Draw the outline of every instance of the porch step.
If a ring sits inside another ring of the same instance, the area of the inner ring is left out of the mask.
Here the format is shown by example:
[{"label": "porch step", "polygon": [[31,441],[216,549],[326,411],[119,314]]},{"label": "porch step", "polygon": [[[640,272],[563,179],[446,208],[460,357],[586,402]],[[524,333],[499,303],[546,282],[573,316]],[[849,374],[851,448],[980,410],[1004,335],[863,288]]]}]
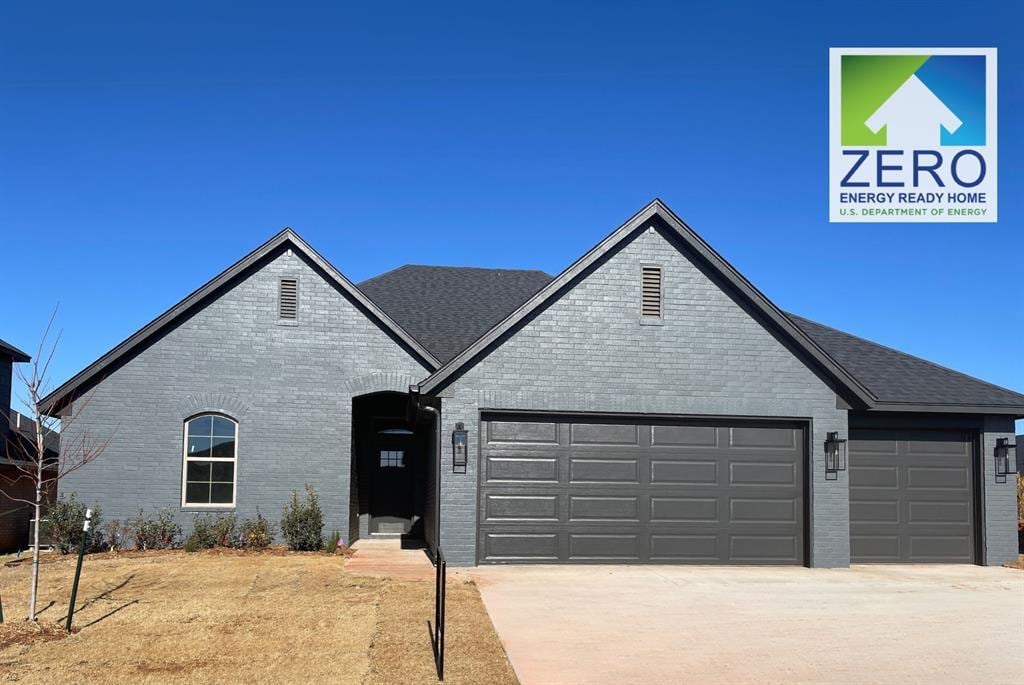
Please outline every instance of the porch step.
[{"label": "porch step", "polygon": [[381,522],[377,524],[377,531],[370,534],[375,535],[401,535],[405,533],[406,524],[402,522]]}]

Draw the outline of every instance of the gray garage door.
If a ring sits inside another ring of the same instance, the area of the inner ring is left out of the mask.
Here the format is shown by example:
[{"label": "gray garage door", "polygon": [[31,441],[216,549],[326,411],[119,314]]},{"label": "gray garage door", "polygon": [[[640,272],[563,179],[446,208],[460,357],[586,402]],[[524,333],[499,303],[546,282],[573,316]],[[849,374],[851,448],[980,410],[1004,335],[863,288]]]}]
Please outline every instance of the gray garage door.
[{"label": "gray garage door", "polygon": [[849,452],[851,561],[865,563],[922,562],[967,563],[973,562],[975,517],[973,496],[972,435],[958,431],[931,431],[855,430],[851,432]]},{"label": "gray garage door", "polygon": [[530,417],[485,417],[481,421],[478,557],[482,563],[523,563],[527,562],[800,564],[804,558],[804,428],[799,424],[654,423]]}]

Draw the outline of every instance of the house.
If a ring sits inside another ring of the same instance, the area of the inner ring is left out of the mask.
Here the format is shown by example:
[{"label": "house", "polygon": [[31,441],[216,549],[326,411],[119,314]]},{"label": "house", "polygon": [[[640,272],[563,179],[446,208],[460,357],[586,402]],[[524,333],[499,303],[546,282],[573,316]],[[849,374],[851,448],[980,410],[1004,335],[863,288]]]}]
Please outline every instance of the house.
[{"label": "house", "polygon": [[553,279],[542,272],[406,266],[355,285],[288,228],[181,301],[55,390],[44,402],[54,415],[77,415],[73,429],[112,438],[107,453],[61,485],[102,506],[107,520],[169,506],[186,529],[195,514],[221,511],[276,516],[291,492],[309,483],[319,491],[327,524],[353,539],[374,535],[418,535],[443,549],[450,563],[685,563],[794,564],[837,568],[860,562],[951,562],[998,564],[1017,556],[1015,485],[995,475],[995,440],[1012,436],[1015,418],[1024,416],[1024,396],[780,310],[660,201],[653,201]]},{"label": "house", "polygon": [[[36,428],[33,420],[10,408],[13,389],[13,363],[28,363],[31,359],[28,354],[0,339],[0,418],[0,494],[0,554],[28,548],[32,512],[30,506],[13,498],[30,501],[34,499],[34,485],[15,465],[17,460],[23,459],[35,443]],[[47,429],[43,437],[48,459],[56,460],[59,449],[59,435]],[[55,487],[49,489],[50,497],[56,491]]]}]

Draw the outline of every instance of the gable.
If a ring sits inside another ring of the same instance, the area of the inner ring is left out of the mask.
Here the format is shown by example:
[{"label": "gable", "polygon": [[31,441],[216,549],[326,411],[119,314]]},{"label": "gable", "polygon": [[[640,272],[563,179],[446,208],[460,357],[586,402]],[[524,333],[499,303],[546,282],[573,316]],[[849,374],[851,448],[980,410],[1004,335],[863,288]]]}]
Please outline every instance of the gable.
[{"label": "gable", "polygon": [[[490,351],[451,383],[451,391],[457,394],[462,387],[502,387],[506,378],[514,378],[517,392],[568,394],[595,397],[604,395],[655,396],[667,394],[693,395],[701,404],[723,414],[741,398],[747,408],[762,400],[764,407],[780,398],[814,398],[816,405],[834,405],[834,386],[817,375],[791,346],[784,343],[758,319],[758,313],[722,288],[724,284],[699,266],[664,230],[641,230],[622,243],[521,324]],[[652,264],[661,268],[663,287],[663,318],[658,322],[640,321],[641,268]]]},{"label": "gable", "polygon": [[[418,369],[429,371],[441,363],[288,228],[145,326],[43,399],[42,406],[54,414],[66,402],[116,371],[150,348],[165,345],[168,337],[179,338],[188,330],[213,331],[222,336],[221,345],[227,349],[235,349],[237,358],[288,335],[338,350],[349,344],[351,349],[364,354],[369,350],[394,348],[405,359],[413,359]],[[280,277],[292,277],[300,273],[300,318],[303,309],[308,310],[305,325],[301,319],[290,334],[287,326],[277,326],[278,286]],[[333,322],[346,324],[332,337],[319,338]],[[186,348],[182,353],[186,360],[192,356]],[[309,364],[308,357],[299,363]]]},{"label": "gable", "polygon": [[[744,347],[737,330],[728,330],[727,323],[742,311],[745,325],[759,328],[758,339],[771,341],[777,350],[785,350],[788,357],[855,406],[870,406],[872,399],[867,391],[775,306],[657,200],[640,211],[480,339],[433,374],[419,387],[423,393],[437,393],[474,367],[511,344],[547,312],[568,304],[572,309],[562,322],[545,334],[547,346],[573,345],[584,353],[602,344],[601,325],[624,337],[623,346],[649,346],[656,359],[660,354],[685,352],[686,337],[693,333],[692,352],[700,353],[709,342],[699,331],[679,327],[681,320],[669,325],[668,306],[684,307],[678,311],[703,312],[701,325],[724,336],[716,343],[728,351],[732,342],[739,345],[735,351],[742,356]],[[637,260],[669,260],[678,274],[674,277],[666,274],[666,329],[661,333],[651,332],[639,324],[641,262]],[[629,268],[591,293],[592,286],[623,263]],[[604,306],[625,307],[607,320],[602,320]],[[672,291],[671,277],[692,289]],[[610,360],[605,368],[604,374],[616,374],[616,361]],[[723,297],[732,304],[708,310],[709,302],[724,302]],[[669,303],[669,297],[697,298]],[[700,284],[712,286],[703,288],[703,299],[699,298]],[[583,333],[596,337],[587,340]],[[716,321],[711,315],[724,316]]]}]

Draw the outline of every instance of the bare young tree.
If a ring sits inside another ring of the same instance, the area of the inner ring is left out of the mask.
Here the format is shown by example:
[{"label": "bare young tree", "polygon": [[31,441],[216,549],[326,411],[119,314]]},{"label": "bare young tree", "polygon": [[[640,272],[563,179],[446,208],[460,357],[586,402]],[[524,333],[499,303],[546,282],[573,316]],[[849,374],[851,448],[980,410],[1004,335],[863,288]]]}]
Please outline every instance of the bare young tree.
[{"label": "bare young tree", "polygon": [[[49,415],[51,408],[42,406],[42,401],[50,391],[48,371],[61,337],[59,331],[51,344],[49,340],[57,312],[56,308],[48,321],[35,356],[30,363],[16,365],[15,373],[22,387],[23,394],[20,398],[30,411],[35,435],[30,439],[13,430],[8,431],[10,438],[6,441],[7,465],[15,469],[14,475],[5,479],[12,483],[28,481],[35,495],[29,500],[4,491],[6,498],[33,507],[33,532],[30,598],[27,617],[31,622],[36,620],[40,551],[40,525],[44,506],[61,479],[97,459],[106,449],[112,436],[100,440],[85,430],[70,430],[91,397],[87,395],[77,401],[74,412],[66,412],[59,417]],[[46,446],[46,436],[59,428],[61,436],[60,447],[56,454]],[[11,424],[11,416],[5,416],[7,423]]]}]

